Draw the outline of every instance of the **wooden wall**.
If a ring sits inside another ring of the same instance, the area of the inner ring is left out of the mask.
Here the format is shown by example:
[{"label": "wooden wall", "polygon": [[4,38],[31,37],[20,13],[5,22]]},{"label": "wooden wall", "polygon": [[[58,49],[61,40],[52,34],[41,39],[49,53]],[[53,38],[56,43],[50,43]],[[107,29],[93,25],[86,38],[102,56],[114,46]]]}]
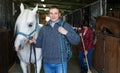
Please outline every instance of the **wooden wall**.
[{"label": "wooden wall", "polygon": [[13,19],[13,11],[12,4],[12,0],[0,0],[0,73],[8,73],[8,70],[12,65],[15,60],[14,57],[14,51],[12,50],[13,48],[12,44],[13,46],[13,33],[12,35],[13,31],[11,30],[14,30],[12,26],[14,26]]},{"label": "wooden wall", "polygon": [[98,35],[97,36],[97,40],[95,50],[93,56],[93,64],[96,70],[100,73],[120,73],[120,38],[107,35],[103,35],[102,33]]},{"label": "wooden wall", "polygon": [[1,29],[3,30],[0,29],[0,73],[8,73],[9,68],[12,66],[15,61],[15,52],[13,48],[13,37],[12,32],[9,31],[11,30],[5,30]]},{"label": "wooden wall", "polygon": [[112,17],[119,18],[120,20],[120,3],[116,1],[114,2],[116,3],[111,2],[113,3],[108,3],[107,8],[107,15]]},{"label": "wooden wall", "polygon": [[77,10],[65,16],[65,21],[72,25],[74,27],[80,27],[81,26],[82,18],[82,10],[80,9]]},{"label": "wooden wall", "polygon": [[12,21],[13,23],[13,16],[12,12],[13,14],[12,7],[12,0],[0,0],[0,30],[1,28],[4,29],[11,29],[11,28],[13,24]]},{"label": "wooden wall", "polygon": [[105,52],[105,73],[120,73],[120,38],[118,38],[110,36],[106,36],[106,41],[105,39],[106,44],[105,49],[106,47]]},{"label": "wooden wall", "polygon": [[113,9],[108,11],[108,16],[115,17],[115,18],[119,18],[120,20],[120,8],[115,8]]},{"label": "wooden wall", "polygon": [[96,40],[97,39],[94,52],[93,55],[93,64],[96,70],[100,73],[102,73],[102,72],[104,68],[104,53],[105,55],[104,50],[105,49],[103,45],[104,43],[103,39],[104,41],[103,37],[105,37],[101,34],[103,33],[98,33],[100,34],[97,34],[96,38],[97,36]]}]

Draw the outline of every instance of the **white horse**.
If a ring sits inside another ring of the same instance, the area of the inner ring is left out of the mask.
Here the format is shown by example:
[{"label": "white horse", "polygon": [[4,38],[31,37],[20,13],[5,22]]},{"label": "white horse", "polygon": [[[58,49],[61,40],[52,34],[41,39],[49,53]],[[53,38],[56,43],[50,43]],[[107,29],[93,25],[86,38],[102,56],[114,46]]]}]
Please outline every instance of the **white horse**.
[{"label": "white horse", "polygon": [[[15,42],[14,47],[15,45],[15,49],[17,52],[17,54],[20,60],[20,63],[23,73],[27,73],[31,70],[27,68],[29,68],[30,61],[29,63],[30,55],[30,43],[28,43],[29,38],[33,37],[32,36],[36,39],[38,35],[38,32],[40,28],[37,20],[36,13],[38,9],[38,5],[36,5],[36,6],[33,10],[25,9],[24,10],[24,6],[21,2],[21,4],[20,8],[21,12],[17,19],[15,26],[15,31],[17,35],[16,36]],[[35,61],[35,56],[33,51],[34,51],[32,48],[31,59],[31,63],[33,64],[37,63],[36,64],[35,73],[40,73],[41,67],[42,58],[41,53],[41,48],[35,48],[36,56],[36,63]]]}]

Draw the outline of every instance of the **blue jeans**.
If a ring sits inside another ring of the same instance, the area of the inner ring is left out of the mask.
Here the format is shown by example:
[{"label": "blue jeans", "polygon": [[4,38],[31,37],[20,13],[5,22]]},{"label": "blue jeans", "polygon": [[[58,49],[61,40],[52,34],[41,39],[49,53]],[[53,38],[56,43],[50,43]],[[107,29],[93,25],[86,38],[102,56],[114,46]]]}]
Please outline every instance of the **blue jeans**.
[{"label": "blue jeans", "polygon": [[[62,63],[57,64],[45,63],[46,62],[43,63],[44,69],[44,73],[63,73],[67,73],[67,62],[63,62],[63,66]],[[63,72],[63,71],[64,71],[65,72]]]},{"label": "blue jeans", "polygon": [[[85,60],[85,56],[83,51],[80,51],[79,54],[79,56],[78,56],[81,68],[86,69],[87,71],[87,66]],[[93,48],[89,50],[87,55],[89,67],[91,68],[92,64],[92,56],[94,49],[95,48]]]}]

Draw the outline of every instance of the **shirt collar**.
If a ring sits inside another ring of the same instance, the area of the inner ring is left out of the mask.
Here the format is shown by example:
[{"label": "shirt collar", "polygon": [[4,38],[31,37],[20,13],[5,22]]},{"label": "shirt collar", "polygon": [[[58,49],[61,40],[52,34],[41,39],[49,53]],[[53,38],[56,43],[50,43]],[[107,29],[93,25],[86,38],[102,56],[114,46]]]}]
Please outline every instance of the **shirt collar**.
[{"label": "shirt collar", "polygon": [[56,24],[61,25],[62,20],[60,19],[59,18],[56,22],[52,23],[49,19],[47,26],[48,25],[52,26],[50,25],[54,24],[52,25]]}]

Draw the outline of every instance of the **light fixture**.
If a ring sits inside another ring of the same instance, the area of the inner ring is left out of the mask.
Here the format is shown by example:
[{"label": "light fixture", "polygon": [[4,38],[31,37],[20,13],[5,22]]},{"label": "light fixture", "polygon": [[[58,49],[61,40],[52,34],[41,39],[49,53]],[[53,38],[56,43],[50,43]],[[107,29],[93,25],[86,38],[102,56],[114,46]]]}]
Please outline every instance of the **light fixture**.
[{"label": "light fixture", "polygon": [[41,2],[44,2],[46,0],[41,0]]},{"label": "light fixture", "polygon": [[44,9],[44,11],[47,11],[47,9]]},{"label": "light fixture", "polygon": [[112,8],[108,9],[111,11],[114,9]]},{"label": "light fixture", "polygon": [[43,7],[46,7],[45,3],[44,5],[43,3]]}]

